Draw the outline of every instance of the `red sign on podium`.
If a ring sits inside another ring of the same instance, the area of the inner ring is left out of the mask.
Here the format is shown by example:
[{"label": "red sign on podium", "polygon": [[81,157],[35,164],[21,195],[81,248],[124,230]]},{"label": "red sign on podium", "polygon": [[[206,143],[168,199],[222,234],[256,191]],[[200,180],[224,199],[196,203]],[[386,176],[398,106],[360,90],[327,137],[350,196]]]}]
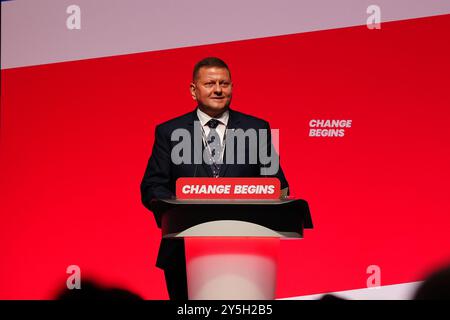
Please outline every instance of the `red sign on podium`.
[{"label": "red sign on podium", "polygon": [[259,178],[210,178],[200,177],[190,178],[192,177],[179,178],[176,183],[176,195],[178,199],[280,199],[280,181],[276,178],[267,178],[263,177]]}]

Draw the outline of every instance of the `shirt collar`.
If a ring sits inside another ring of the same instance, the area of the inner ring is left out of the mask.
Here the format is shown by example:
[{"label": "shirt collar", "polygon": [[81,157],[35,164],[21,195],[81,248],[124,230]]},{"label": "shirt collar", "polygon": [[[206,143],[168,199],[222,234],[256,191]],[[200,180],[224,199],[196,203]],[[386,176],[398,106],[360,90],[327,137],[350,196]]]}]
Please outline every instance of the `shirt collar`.
[{"label": "shirt collar", "polygon": [[[198,108],[197,109],[197,115],[199,119],[202,126],[205,126],[208,121],[212,119],[213,118],[202,111]],[[215,119],[219,121],[226,126],[228,122],[229,116],[229,110],[224,111],[219,117],[213,119]]]}]

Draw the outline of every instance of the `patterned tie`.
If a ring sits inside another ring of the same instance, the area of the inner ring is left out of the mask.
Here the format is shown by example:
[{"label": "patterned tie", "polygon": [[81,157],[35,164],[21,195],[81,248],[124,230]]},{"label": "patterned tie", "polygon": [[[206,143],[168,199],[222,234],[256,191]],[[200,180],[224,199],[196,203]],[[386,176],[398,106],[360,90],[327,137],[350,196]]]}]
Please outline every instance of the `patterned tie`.
[{"label": "patterned tie", "polygon": [[214,177],[219,177],[220,166],[219,162],[221,162],[221,150],[222,146],[221,144],[220,137],[216,129],[221,122],[215,119],[210,119],[206,124],[210,129],[209,133],[207,137],[207,142],[210,148],[211,153],[210,154],[211,157],[210,160],[212,162],[211,167]]}]

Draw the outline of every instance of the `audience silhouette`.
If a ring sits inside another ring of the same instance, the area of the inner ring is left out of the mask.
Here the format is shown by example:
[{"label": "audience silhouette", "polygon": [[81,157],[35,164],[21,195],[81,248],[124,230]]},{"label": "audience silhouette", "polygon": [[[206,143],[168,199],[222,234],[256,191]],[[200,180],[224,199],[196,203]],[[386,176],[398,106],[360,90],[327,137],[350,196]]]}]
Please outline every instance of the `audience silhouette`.
[{"label": "audience silhouette", "polygon": [[81,281],[81,289],[72,289],[64,288],[57,296],[57,300],[127,300],[132,301],[143,300],[140,296],[130,291],[118,288],[107,288],[96,284],[93,280]]}]

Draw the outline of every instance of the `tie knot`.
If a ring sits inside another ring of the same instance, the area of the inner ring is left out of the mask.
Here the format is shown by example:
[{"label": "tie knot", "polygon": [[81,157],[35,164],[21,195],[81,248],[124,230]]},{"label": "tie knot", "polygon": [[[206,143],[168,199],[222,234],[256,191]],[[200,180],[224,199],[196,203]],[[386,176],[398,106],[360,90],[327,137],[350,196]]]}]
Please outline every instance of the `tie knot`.
[{"label": "tie knot", "polygon": [[219,124],[221,122],[215,119],[211,119],[205,124],[209,127],[213,129],[215,129]]}]

